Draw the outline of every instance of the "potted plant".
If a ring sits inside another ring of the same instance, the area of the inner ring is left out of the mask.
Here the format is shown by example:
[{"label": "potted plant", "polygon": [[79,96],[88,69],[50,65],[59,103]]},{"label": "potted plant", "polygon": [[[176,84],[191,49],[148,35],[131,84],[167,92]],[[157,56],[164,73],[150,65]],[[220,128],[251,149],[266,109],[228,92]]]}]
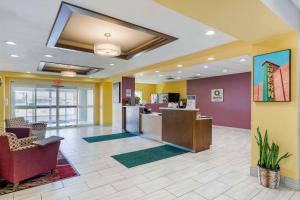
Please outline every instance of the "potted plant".
[{"label": "potted plant", "polygon": [[138,105],[140,104],[141,98],[136,96],[135,99],[135,104]]},{"label": "potted plant", "polygon": [[265,134],[262,138],[262,136],[259,127],[257,129],[257,136],[255,136],[259,150],[258,171],[258,175],[259,183],[265,187],[269,188],[274,189],[278,188],[280,183],[280,168],[279,164],[282,160],[287,158],[291,156],[290,152],[283,155],[279,157],[279,145],[273,142],[270,146],[268,139],[268,133],[266,129]]}]

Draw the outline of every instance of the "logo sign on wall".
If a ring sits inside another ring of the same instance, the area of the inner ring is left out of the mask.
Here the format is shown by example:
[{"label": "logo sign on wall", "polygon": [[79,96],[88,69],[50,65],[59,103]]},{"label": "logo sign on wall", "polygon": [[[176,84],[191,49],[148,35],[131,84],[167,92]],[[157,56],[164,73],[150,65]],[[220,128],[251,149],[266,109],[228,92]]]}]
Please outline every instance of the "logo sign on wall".
[{"label": "logo sign on wall", "polygon": [[223,89],[212,89],[211,92],[211,102],[222,102],[224,101],[223,94]]}]

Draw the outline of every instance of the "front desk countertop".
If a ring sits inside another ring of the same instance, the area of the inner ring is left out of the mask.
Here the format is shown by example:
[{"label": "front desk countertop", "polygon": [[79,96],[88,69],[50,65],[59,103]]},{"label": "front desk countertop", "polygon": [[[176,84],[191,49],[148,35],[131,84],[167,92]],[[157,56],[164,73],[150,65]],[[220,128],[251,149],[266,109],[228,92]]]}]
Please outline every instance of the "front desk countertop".
[{"label": "front desk countertop", "polygon": [[173,108],[165,107],[161,107],[158,109],[165,110],[173,110],[188,111],[199,111],[199,109],[192,109],[178,108]]}]

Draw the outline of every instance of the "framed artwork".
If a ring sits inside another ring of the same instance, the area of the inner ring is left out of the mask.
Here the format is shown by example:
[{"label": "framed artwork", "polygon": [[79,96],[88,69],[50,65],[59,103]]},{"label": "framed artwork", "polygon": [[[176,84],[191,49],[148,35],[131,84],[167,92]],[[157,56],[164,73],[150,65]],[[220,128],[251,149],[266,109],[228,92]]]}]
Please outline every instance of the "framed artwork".
[{"label": "framed artwork", "polygon": [[120,95],[121,97],[120,90],[120,82],[117,82],[113,83],[113,103],[120,103]]},{"label": "framed artwork", "polygon": [[290,90],[291,86],[290,78],[291,56],[291,51],[290,49],[284,50],[265,54],[261,55],[254,56],[253,61],[253,100],[256,102],[287,102],[291,101],[291,94]]},{"label": "framed artwork", "polygon": [[211,102],[222,102],[224,101],[223,90],[224,89],[212,89],[211,92]]}]

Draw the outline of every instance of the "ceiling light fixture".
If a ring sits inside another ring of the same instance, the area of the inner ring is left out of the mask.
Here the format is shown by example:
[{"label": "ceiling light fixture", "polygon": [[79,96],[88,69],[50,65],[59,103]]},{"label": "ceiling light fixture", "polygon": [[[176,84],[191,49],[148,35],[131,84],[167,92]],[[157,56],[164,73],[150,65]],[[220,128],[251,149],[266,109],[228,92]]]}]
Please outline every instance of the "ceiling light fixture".
[{"label": "ceiling light fixture", "polygon": [[201,74],[197,74],[197,76],[201,76]]},{"label": "ceiling light fixture", "polygon": [[182,73],[182,71],[178,71],[178,73]]},{"label": "ceiling light fixture", "polygon": [[210,30],[206,32],[206,35],[211,36],[215,34],[215,31],[214,30]]},{"label": "ceiling light fixture", "polygon": [[12,45],[15,46],[17,44],[15,42],[11,41],[6,41],[4,42],[8,45]]},{"label": "ceiling light fixture", "polygon": [[208,61],[209,59],[210,61],[216,59],[213,57],[208,57]]},{"label": "ceiling light fixture", "polygon": [[206,70],[208,67],[208,65],[203,66]]},{"label": "ceiling light fixture", "polygon": [[116,64],[112,63],[108,65],[113,66]]},{"label": "ceiling light fixture", "polygon": [[78,74],[76,72],[72,71],[62,71],[61,74],[61,76],[68,77],[74,77]]},{"label": "ceiling light fixture", "polygon": [[48,58],[52,58],[53,56],[49,54],[45,54],[47,55],[43,55]]},{"label": "ceiling light fixture", "polygon": [[108,40],[111,35],[110,33],[105,33],[104,35],[107,39],[107,43],[98,42],[94,44],[94,53],[98,55],[111,57],[115,57],[121,55],[121,47],[112,43],[109,43]]},{"label": "ceiling light fixture", "polygon": [[30,74],[32,72],[27,71],[26,73]]},{"label": "ceiling light fixture", "polygon": [[159,76],[161,77],[165,76],[161,74]]},{"label": "ceiling light fixture", "polygon": [[154,71],[157,73],[161,72],[157,70],[158,71]]},{"label": "ceiling light fixture", "polygon": [[11,54],[10,57],[15,58],[19,58],[19,56],[15,54]]},{"label": "ceiling light fixture", "polygon": [[240,61],[241,62],[245,62],[247,60],[245,58],[241,58]]},{"label": "ceiling light fixture", "polygon": [[184,66],[182,64],[178,64],[177,67],[180,68]]}]

